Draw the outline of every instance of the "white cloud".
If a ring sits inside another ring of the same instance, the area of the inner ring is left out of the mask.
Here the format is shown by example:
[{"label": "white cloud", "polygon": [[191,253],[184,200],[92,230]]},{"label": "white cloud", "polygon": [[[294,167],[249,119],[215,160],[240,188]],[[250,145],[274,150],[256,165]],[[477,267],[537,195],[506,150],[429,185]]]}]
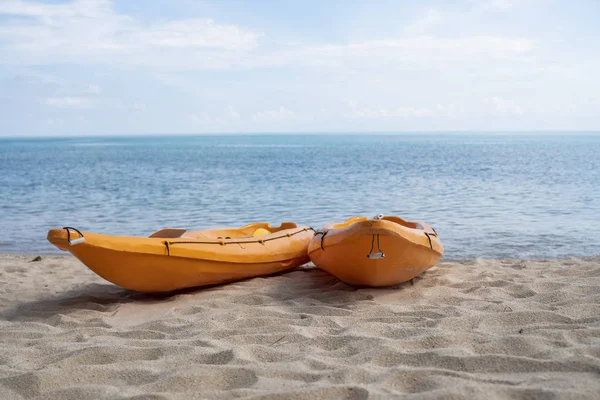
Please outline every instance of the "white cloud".
[{"label": "white cloud", "polygon": [[62,128],[64,124],[64,120],[61,118],[50,118],[46,120],[46,125],[47,125],[52,128]]},{"label": "white cloud", "polygon": [[344,114],[347,118],[370,119],[402,118],[423,118],[435,115],[434,111],[429,108],[421,107],[416,108],[414,107],[408,107],[388,108],[383,107],[379,108],[355,108],[349,113]]},{"label": "white cloud", "polygon": [[524,108],[519,105],[511,100],[496,96],[485,99],[483,103],[490,104],[494,107],[494,111],[499,114],[507,114],[517,116],[522,116],[525,112]]},{"label": "white cloud", "polygon": [[95,84],[89,84],[87,88],[86,92],[92,94],[99,94],[103,91],[101,87]]},{"label": "white cloud", "polygon": [[238,51],[252,48],[255,44],[255,40],[261,35],[246,31],[232,25],[220,25],[209,19],[189,19],[185,20],[173,21],[165,24],[152,27],[148,29],[137,32],[136,42],[140,43],[147,43],[152,46],[180,48],[200,48],[233,50]]},{"label": "white cloud", "polygon": [[531,39],[496,36],[476,36],[452,38],[445,38],[433,36],[416,36],[354,42],[343,45],[327,45],[298,47],[268,54],[261,54],[245,60],[243,65],[247,67],[288,66],[309,66],[317,68],[394,68],[418,70],[452,66],[466,62],[472,63],[476,62],[506,60],[516,61],[520,60],[527,61],[527,57],[534,47],[534,43]]},{"label": "white cloud", "polygon": [[146,109],[146,104],[138,102],[135,102],[132,104],[132,108],[137,111],[141,111]]},{"label": "white cloud", "polygon": [[92,106],[92,102],[89,98],[81,97],[50,97],[52,98],[47,98],[45,102],[49,106],[59,108],[88,108]]},{"label": "white cloud", "polygon": [[[20,65],[31,65],[65,63],[122,65],[169,69],[218,69],[302,66],[329,68],[348,67],[379,67],[388,63],[399,63],[407,67],[419,68],[433,64],[462,61],[476,57],[485,57],[494,59],[517,57],[533,50],[533,41],[527,38],[496,36],[475,36],[455,37],[417,36],[445,18],[437,8],[428,9],[426,16],[407,27],[408,35],[377,40],[356,41],[345,44],[302,45],[297,43],[277,48],[260,48],[258,39],[263,35],[234,25],[221,24],[209,19],[183,19],[157,23],[143,23],[131,17],[116,13],[110,0],[79,0],[64,4],[52,4],[14,0],[0,2],[0,14],[9,15],[8,21],[0,26],[0,48],[4,54],[0,63]],[[9,18],[13,16],[30,18]]]},{"label": "white cloud", "polygon": [[436,109],[436,114],[440,116],[450,118],[454,118],[458,117],[461,113],[461,112],[458,107],[454,104],[442,105],[444,104],[438,104],[435,109]]},{"label": "white cloud", "polygon": [[404,32],[409,35],[420,35],[424,34],[428,32],[433,28],[440,24],[445,18],[443,14],[440,9],[436,8],[428,8],[424,16],[420,18],[408,25],[404,27]]},{"label": "white cloud", "polygon": [[524,53],[532,49],[533,44],[531,40],[522,38],[511,38],[495,36],[477,36],[453,38],[442,38],[431,36],[419,36],[395,39],[373,40],[349,44],[345,46],[330,46],[312,49],[317,53],[332,55],[360,55],[381,53],[382,54],[389,53],[394,57],[410,59],[415,55],[424,54],[432,55],[436,53],[454,58],[462,58],[466,56],[478,54],[493,56],[501,56],[505,54],[519,54]]},{"label": "white cloud", "polygon": [[196,125],[204,125],[209,124],[213,121],[212,120],[209,115],[205,112],[199,112],[191,114],[188,117],[191,122]]},{"label": "white cloud", "polygon": [[0,14],[24,16],[39,18],[48,23],[52,23],[54,18],[75,17],[92,17],[102,13],[110,12],[111,4],[111,0],[76,0],[66,4],[51,4],[18,0],[4,0],[0,6]]},{"label": "white cloud", "polygon": [[455,104],[438,104],[433,107],[409,107],[405,106],[397,107],[360,107],[358,101],[350,99],[346,99],[342,101],[350,110],[343,113],[343,117],[351,119],[370,119],[374,120],[381,119],[422,119],[434,117],[454,118],[460,114]]},{"label": "white cloud", "polygon": [[0,47],[5,55],[0,63],[33,65],[71,62],[84,64],[97,63],[107,63],[121,65],[184,65],[191,62],[193,66],[207,68],[228,67],[240,57],[240,53],[249,51],[255,47],[257,38],[262,35],[231,25],[219,24],[209,19],[184,19],[158,23],[146,24],[116,12],[110,0],[79,0],[64,4],[50,4],[17,0],[8,0],[0,3],[0,15],[8,15],[8,21],[0,26]]},{"label": "white cloud", "polygon": [[228,116],[231,121],[239,121],[241,118],[241,116],[233,106],[229,106],[227,112],[228,110]]},{"label": "white cloud", "polygon": [[513,7],[514,7],[514,2],[511,0],[488,0],[488,1],[484,3],[484,7],[487,8],[501,10],[507,10]]},{"label": "white cloud", "polygon": [[[538,24],[521,26],[531,8],[513,0],[468,1],[459,5],[440,2],[433,6],[389,7],[403,10],[395,26],[385,26],[373,15],[363,16],[365,21],[345,21],[340,32],[320,31],[321,36],[304,34],[291,19],[287,28],[263,19],[264,27],[256,28],[197,17],[192,11],[183,20],[157,15],[154,9],[127,16],[119,11],[111,0],[0,0],[0,95],[19,97],[22,104],[36,102],[47,107],[103,110],[93,117],[99,130],[121,130],[128,114],[147,115],[153,118],[139,118],[139,130],[187,131],[276,131],[284,128],[301,130],[386,129],[400,125],[409,129],[453,129],[486,127],[490,116],[518,127],[540,124],[551,128],[558,117],[579,123],[582,113],[597,125],[598,103],[586,99],[600,90],[596,72],[600,63],[596,43],[578,43],[571,25],[558,37],[554,29],[556,22],[542,16]],[[4,112],[18,124],[29,119],[15,107]],[[65,118],[65,129],[74,129],[74,117],[52,112]],[[404,15],[410,9],[422,10],[412,21]],[[224,70],[218,73],[203,73],[207,69]],[[242,11],[235,19],[243,21]],[[541,0],[522,0],[528,4]],[[45,115],[37,123],[44,125]],[[160,115],[147,110],[161,110]],[[262,36],[261,29],[271,36]]]},{"label": "white cloud", "polygon": [[274,110],[268,110],[254,113],[252,116],[252,120],[256,122],[275,122],[293,119],[296,118],[296,114],[292,111],[288,109],[281,105],[278,109]]}]

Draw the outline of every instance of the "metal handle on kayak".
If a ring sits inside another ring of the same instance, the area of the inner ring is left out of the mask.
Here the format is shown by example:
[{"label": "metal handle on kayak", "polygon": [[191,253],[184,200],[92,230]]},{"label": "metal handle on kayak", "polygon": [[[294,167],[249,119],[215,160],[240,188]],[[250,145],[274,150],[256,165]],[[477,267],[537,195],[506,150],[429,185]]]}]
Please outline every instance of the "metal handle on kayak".
[{"label": "metal handle on kayak", "polygon": [[[373,234],[371,250],[370,251],[368,255],[367,253],[367,258],[372,259],[381,259],[385,258],[385,253],[381,250],[380,245],[380,243],[379,234]],[[377,247],[378,253],[373,253],[373,252],[375,245],[375,239],[377,239]]]},{"label": "metal handle on kayak", "polygon": [[385,258],[385,253],[381,252],[379,253],[372,253],[367,255],[368,258],[371,259],[381,259]]},{"label": "metal handle on kayak", "polygon": [[[67,239],[68,243],[72,246],[82,243],[86,240],[85,239],[82,233],[78,229],[71,227],[63,227],[67,232]],[[70,230],[73,230],[77,232],[80,236],[81,237],[71,240],[70,235]]]}]

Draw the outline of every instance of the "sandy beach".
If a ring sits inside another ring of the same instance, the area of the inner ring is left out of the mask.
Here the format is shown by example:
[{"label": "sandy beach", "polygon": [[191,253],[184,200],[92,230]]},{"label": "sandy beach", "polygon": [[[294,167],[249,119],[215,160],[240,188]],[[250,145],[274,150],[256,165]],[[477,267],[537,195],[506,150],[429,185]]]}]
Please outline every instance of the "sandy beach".
[{"label": "sandy beach", "polygon": [[276,276],[166,295],[147,295],[124,290],[99,278],[71,256],[42,256],[42,261],[30,262],[36,255],[0,255],[1,314],[0,323],[0,390],[2,399],[78,399],[298,398],[352,399],[375,398],[545,398],[598,398],[600,383],[600,257],[534,261],[482,260],[443,262],[410,283],[387,289],[356,289],[311,266]]}]

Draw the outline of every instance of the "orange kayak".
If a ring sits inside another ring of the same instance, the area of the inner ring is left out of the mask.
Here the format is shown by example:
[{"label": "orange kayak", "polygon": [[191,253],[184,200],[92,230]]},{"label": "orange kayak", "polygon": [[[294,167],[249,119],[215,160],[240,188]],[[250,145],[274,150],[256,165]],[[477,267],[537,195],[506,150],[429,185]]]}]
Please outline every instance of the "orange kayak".
[{"label": "orange kayak", "polygon": [[315,233],[308,250],[311,261],[318,267],[330,273],[345,282],[352,285],[377,287],[394,285],[410,280],[436,264],[443,254],[443,246],[434,229],[424,222],[408,222],[399,217],[380,215],[372,219],[365,217],[353,217],[342,223],[327,225]]},{"label": "orange kayak", "polygon": [[61,250],[69,251],[89,268],[103,278],[127,289],[146,292],[160,292],[199,286],[225,283],[252,277],[276,273],[291,269],[308,262],[307,247],[313,235],[313,229],[286,222],[277,227],[271,227],[269,223],[259,222],[236,228],[216,229],[185,233],[185,229],[162,229],[149,237],[113,236],[79,231],[73,228],[52,229],[48,233],[47,239]]}]

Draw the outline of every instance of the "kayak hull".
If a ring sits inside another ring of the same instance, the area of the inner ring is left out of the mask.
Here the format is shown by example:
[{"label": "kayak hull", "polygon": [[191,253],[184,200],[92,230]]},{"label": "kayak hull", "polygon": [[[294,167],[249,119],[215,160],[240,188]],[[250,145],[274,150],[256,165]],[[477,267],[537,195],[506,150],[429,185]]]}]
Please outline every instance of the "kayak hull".
[{"label": "kayak hull", "polygon": [[[283,229],[273,228],[263,222],[236,229],[193,232],[184,237],[171,238],[157,237],[146,238],[140,237],[103,235],[87,232],[79,233],[62,229],[49,230],[48,240],[62,250],[69,251],[91,270],[103,278],[126,289],[145,292],[163,292],[193,287],[226,283],[248,278],[273,274],[292,269],[309,261],[307,254],[307,248],[313,233],[309,228],[282,224]],[[241,236],[265,227],[274,233],[257,237]],[[229,236],[215,237],[215,233],[226,232]],[[77,244],[81,236],[85,239]]]},{"label": "kayak hull", "polygon": [[312,262],[318,267],[330,273],[346,283],[357,286],[378,287],[391,286],[411,280],[436,264],[443,254],[443,247],[435,231],[427,224],[404,221],[398,217],[383,217],[383,219],[368,219],[364,217],[354,217],[341,224],[329,225],[317,231],[309,246],[309,255]]}]

